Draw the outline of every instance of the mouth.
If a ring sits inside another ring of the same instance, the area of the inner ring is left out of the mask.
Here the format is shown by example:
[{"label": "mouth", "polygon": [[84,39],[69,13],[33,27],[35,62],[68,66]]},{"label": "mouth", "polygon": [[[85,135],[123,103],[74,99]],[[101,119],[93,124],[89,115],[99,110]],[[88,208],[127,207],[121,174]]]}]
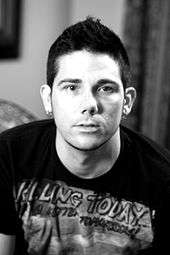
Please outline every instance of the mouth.
[{"label": "mouth", "polygon": [[76,126],[89,127],[99,127],[99,125],[95,124],[80,124]]},{"label": "mouth", "polygon": [[99,130],[100,126],[98,124],[94,123],[81,123],[75,126],[78,130],[79,130],[83,132],[97,132]]}]

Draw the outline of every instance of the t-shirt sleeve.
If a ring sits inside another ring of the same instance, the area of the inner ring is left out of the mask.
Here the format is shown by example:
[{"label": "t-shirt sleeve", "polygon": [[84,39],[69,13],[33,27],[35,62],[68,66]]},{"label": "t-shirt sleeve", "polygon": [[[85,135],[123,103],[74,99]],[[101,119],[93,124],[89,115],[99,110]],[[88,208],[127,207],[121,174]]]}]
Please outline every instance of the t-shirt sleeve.
[{"label": "t-shirt sleeve", "polygon": [[12,165],[10,152],[9,147],[7,142],[1,139],[0,140],[0,233],[6,234],[9,235],[14,235],[16,232],[16,224],[17,226],[16,214],[15,205],[14,194],[13,189],[14,191],[14,175],[12,171]]}]

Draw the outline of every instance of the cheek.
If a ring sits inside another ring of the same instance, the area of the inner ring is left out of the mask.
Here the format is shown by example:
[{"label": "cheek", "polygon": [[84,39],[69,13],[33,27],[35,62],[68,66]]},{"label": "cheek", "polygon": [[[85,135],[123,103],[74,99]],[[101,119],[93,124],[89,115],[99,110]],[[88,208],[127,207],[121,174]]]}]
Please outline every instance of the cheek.
[{"label": "cheek", "polygon": [[109,107],[108,105],[106,110],[106,107],[103,114],[104,121],[107,127],[110,129],[111,128],[112,130],[115,125],[116,125],[116,126],[120,124],[121,120],[122,112],[122,105],[120,102],[116,104],[111,104]]},{"label": "cheek", "polygon": [[121,116],[123,106],[123,102],[122,98],[118,97],[114,98],[114,100],[109,102],[110,103],[105,104],[104,111],[108,117],[108,118],[119,117],[120,114]]},{"label": "cheek", "polygon": [[[57,122],[58,121],[62,122],[66,125],[68,122],[68,125],[72,123],[77,118],[80,113],[79,114],[80,108],[80,103],[76,101],[78,100],[62,97],[55,97],[53,101],[52,100],[53,112],[54,116]],[[62,123],[59,124],[62,125]]]},{"label": "cheek", "polygon": [[57,117],[57,115],[61,117],[62,116],[67,112],[69,108],[68,105],[68,101],[66,100],[64,100],[64,98],[57,96],[53,96],[52,98],[52,102],[53,112]]},{"label": "cheek", "polygon": [[57,127],[62,129],[65,128],[67,129],[73,118],[74,114],[73,106],[72,106],[68,100],[64,100],[63,98],[54,97],[56,98],[53,98],[52,103],[53,113],[55,121]]}]

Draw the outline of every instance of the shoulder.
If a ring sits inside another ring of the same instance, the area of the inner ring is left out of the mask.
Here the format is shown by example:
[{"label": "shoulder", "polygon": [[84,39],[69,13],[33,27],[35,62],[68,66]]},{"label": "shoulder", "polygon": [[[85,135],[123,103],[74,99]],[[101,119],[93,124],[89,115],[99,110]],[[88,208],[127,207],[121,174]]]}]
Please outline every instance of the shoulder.
[{"label": "shoulder", "polygon": [[158,194],[154,197],[154,201],[158,200],[157,199],[157,195],[163,194],[163,196],[167,195],[170,196],[170,153],[167,149],[162,147],[156,142],[144,135],[138,132],[132,131],[131,129],[121,126],[121,138],[124,143],[125,150],[125,154],[127,154],[127,150],[130,151],[130,158],[128,158],[134,167],[134,174],[140,181],[145,180],[144,188],[150,190],[152,194]]},{"label": "shoulder", "polygon": [[150,183],[157,183],[157,189],[159,186],[164,187],[169,187],[170,179],[170,154],[169,150],[166,149],[161,146],[156,142],[144,135],[138,132],[133,131],[130,129],[125,127],[121,127],[121,135],[123,138],[125,145],[126,149],[127,148],[127,144],[129,145],[129,149],[130,149],[132,153],[131,152],[132,161],[135,162],[135,166],[136,170],[142,169],[142,173],[152,182]]},{"label": "shoulder", "polygon": [[53,120],[41,120],[39,121],[31,122],[27,124],[21,125],[5,131],[4,132],[0,134],[0,159],[6,159],[8,162],[9,158],[14,160],[12,161],[19,162],[23,160],[28,160],[28,163],[31,158],[36,158],[38,154],[42,159],[43,155],[44,155],[44,151],[50,148],[51,144],[55,141],[55,137],[56,127]]},{"label": "shoulder", "polygon": [[31,136],[39,136],[47,132],[52,129],[55,130],[55,125],[53,120],[44,119],[46,120],[41,120],[32,122],[14,127],[5,131],[0,134],[0,142],[5,141],[11,141],[19,139],[27,139]]},{"label": "shoulder", "polygon": [[138,132],[132,130],[126,127],[122,126],[121,127],[121,135],[125,141],[132,145],[134,149],[138,149],[142,154],[143,155],[147,157],[158,157],[156,158],[164,161],[168,163],[166,164],[170,164],[170,151],[148,137]]}]

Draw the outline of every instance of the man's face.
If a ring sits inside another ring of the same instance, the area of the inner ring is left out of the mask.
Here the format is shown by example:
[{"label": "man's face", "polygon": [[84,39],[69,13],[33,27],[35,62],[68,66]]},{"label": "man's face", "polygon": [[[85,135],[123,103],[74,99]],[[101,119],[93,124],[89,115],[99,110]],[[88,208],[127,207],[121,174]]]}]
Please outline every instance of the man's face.
[{"label": "man's face", "polygon": [[124,95],[123,85],[120,76],[120,72],[118,64],[110,57],[106,54],[99,54],[91,53],[85,50],[80,50],[60,57],[58,62],[59,70],[54,80],[51,98],[53,113],[57,129],[57,137],[61,141],[81,150],[90,150],[98,148],[112,138],[118,130],[121,119]]}]

